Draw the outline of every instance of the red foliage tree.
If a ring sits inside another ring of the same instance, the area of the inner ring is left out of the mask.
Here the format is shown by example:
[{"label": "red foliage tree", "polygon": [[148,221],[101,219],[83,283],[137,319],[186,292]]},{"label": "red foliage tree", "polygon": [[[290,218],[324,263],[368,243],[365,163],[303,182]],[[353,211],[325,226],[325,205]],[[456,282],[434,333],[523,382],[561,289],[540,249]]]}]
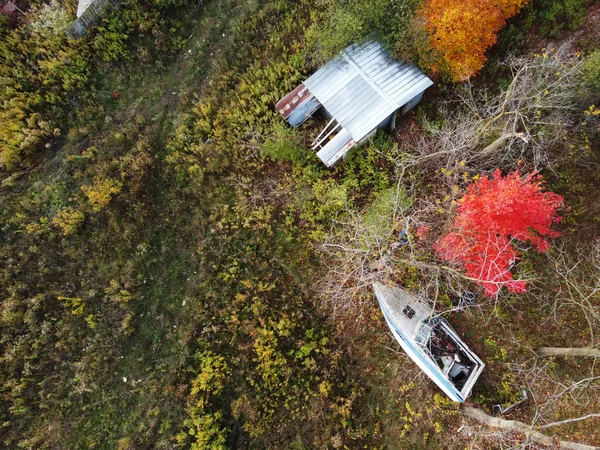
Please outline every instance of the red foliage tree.
[{"label": "red foliage tree", "polygon": [[483,177],[469,186],[466,194],[459,202],[458,215],[454,223],[453,230],[444,236],[434,247],[440,258],[462,265],[468,276],[477,279],[485,291],[485,295],[494,296],[504,285],[512,292],[524,292],[526,288],[525,280],[515,280],[510,270],[512,264],[519,259],[520,252],[512,245],[514,240],[532,243],[540,252],[545,252],[550,246],[545,238],[557,237],[559,233],[551,230],[551,226],[561,220],[556,211],[563,203],[563,198],[551,192],[544,192],[544,182],[541,176],[534,173],[521,177],[517,171],[503,177],[498,168],[491,178]]}]

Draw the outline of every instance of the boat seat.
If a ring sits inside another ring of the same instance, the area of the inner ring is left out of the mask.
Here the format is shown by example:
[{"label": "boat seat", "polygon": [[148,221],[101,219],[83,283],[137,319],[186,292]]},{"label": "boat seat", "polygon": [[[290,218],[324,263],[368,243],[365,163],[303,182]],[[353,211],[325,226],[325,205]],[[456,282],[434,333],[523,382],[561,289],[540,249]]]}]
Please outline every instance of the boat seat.
[{"label": "boat seat", "polygon": [[460,375],[460,374],[467,375],[468,375],[469,371],[468,367],[458,362],[454,362],[450,368],[449,373],[448,373],[450,378],[454,378]]}]

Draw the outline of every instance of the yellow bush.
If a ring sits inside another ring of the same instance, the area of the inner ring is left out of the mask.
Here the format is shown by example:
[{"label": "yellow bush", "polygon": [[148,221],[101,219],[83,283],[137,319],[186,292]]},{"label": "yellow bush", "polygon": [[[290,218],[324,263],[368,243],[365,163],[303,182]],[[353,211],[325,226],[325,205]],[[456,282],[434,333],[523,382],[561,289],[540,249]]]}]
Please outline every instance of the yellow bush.
[{"label": "yellow bush", "polygon": [[69,235],[73,233],[78,229],[80,225],[84,220],[85,216],[82,212],[71,207],[67,207],[59,210],[56,215],[52,220],[53,224],[61,228],[65,236]]},{"label": "yellow bush", "polygon": [[122,187],[122,183],[116,179],[110,178],[101,181],[98,177],[94,179],[94,184],[90,186],[86,185],[82,186],[81,189],[83,191],[94,211],[100,211],[109,204],[114,195],[120,193]]}]

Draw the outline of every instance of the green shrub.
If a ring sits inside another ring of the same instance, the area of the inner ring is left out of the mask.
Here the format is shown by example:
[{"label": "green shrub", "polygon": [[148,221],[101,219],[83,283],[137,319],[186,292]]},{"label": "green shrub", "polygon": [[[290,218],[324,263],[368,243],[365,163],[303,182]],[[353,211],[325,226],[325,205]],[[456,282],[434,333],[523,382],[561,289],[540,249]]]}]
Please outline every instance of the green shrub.
[{"label": "green shrub", "polygon": [[525,7],[523,15],[526,24],[538,26],[539,34],[544,36],[559,37],[561,32],[566,29],[574,29],[582,25],[585,19],[588,0],[534,0]]},{"label": "green shrub", "polygon": [[391,48],[398,48],[403,46],[410,21],[420,4],[420,0],[359,0],[355,1],[345,0],[326,0],[327,12],[323,21],[313,25],[306,35],[310,45],[316,48],[321,60],[327,60],[349,44],[375,38]]},{"label": "green shrub", "polygon": [[[90,71],[86,63],[89,55],[85,47],[79,48],[61,32],[57,33],[52,26],[56,18],[48,17],[47,11],[53,12],[52,5],[32,12],[29,17],[31,26],[27,23],[4,34],[0,40],[0,77],[2,85],[0,92],[0,169],[11,170],[18,168],[25,158],[46,146],[50,146],[49,141],[60,135],[63,122],[73,107],[73,94],[84,91],[89,81]],[[58,11],[60,18],[63,13],[59,7]]]},{"label": "green shrub", "polygon": [[53,36],[57,36],[65,33],[65,32],[72,22],[65,7],[58,2],[58,0],[51,0],[50,3],[32,7],[29,13],[32,17],[30,24],[31,29],[45,38]]},{"label": "green shrub", "polygon": [[191,421],[194,427],[190,432],[194,437],[194,442],[192,442],[190,449],[193,450],[225,450],[228,448],[226,444],[226,430],[221,427],[222,417],[222,413],[216,412],[217,413],[207,414],[195,417]]},{"label": "green shrub", "polygon": [[201,362],[200,373],[192,382],[191,394],[192,398],[205,400],[209,397],[218,395],[222,391],[224,384],[231,372],[228,366],[225,358],[210,351],[197,355]]},{"label": "green shrub", "polygon": [[591,97],[591,101],[596,101],[600,96],[600,50],[597,50],[587,57],[582,66],[582,72],[584,85],[588,96]]},{"label": "green shrub", "polygon": [[306,160],[309,153],[302,145],[300,137],[297,131],[281,122],[276,122],[273,127],[272,134],[261,147],[262,151],[276,161],[290,161],[296,163]]},{"label": "green shrub", "polygon": [[404,189],[398,189],[394,187],[386,190],[376,195],[371,205],[366,211],[364,217],[365,226],[371,228],[374,234],[382,239],[389,238],[392,234],[398,225],[395,221],[400,219],[400,216],[394,218],[394,213],[399,214],[402,209],[410,206],[411,201]]},{"label": "green shrub", "polygon": [[352,182],[358,187],[356,195],[364,198],[373,192],[379,192],[388,188],[390,175],[388,171],[391,165],[385,156],[390,154],[393,144],[389,136],[390,135],[380,129],[373,140],[367,144],[353,149],[343,163],[335,169],[340,172],[344,182]]},{"label": "green shrub", "polygon": [[0,14],[0,36],[2,36],[6,31],[9,27],[10,23],[8,17],[4,15]]},{"label": "green shrub", "polygon": [[96,53],[106,62],[114,62],[120,60],[129,60],[133,56],[128,46],[128,42],[129,34],[133,31],[131,26],[118,15],[115,13],[105,20],[97,29],[97,33],[93,37],[92,46]]}]

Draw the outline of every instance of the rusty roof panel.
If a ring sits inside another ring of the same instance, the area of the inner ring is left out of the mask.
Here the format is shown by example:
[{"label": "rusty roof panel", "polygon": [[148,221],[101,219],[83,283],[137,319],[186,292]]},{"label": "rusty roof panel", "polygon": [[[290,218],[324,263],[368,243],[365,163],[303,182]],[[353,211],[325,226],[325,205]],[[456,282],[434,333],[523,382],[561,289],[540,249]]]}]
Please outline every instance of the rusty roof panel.
[{"label": "rusty roof panel", "polygon": [[276,104],[276,108],[291,125],[295,127],[300,125],[312,115],[321,105],[320,103],[305,85],[302,83],[292,91],[284,97]]}]

